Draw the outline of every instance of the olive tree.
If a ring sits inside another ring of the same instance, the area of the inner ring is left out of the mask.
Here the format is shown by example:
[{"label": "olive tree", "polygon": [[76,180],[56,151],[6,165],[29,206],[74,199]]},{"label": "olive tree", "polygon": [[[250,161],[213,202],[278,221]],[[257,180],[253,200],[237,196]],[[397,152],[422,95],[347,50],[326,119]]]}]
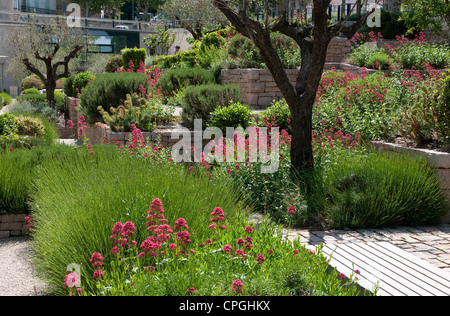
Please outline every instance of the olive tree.
[{"label": "olive tree", "polygon": [[11,58],[11,62],[9,66],[9,71],[13,73],[28,73],[36,74],[42,81],[46,88],[48,105],[53,107],[55,105],[54,92],[57,80],[69,77],[69,62],[76,57],[83,47],[84,37],[80,29],[69,27],[64,19],[48,18],[37,20],[33,15],[26,24],[19,26],[11,27],[8,31],[8,35],[9,53]]},{"label": "olive tree", "polygon": [[[291,152],[291,166],[297,172],[311,170],[314,166],[312,142],[312,115],[317,92],[324,68],[329,43],[333,38],[342,34],[350,40],[360,27],[365,24],[370,14],[375,13],[375,8],[363,16],[360,10],[355,10],[361,7],[363,0],[357,0],[352,9],[358,12],[356,21],[350,25],[346,19],[332,23],[327,14],[331,0],[311,0],[312,16],[308,17],[304,14],[292,14],[293,10],[305,8],[301,0],[276,0],[276,17],[269,16],[273,9],[268,0],[213,0],[215,5],[241,34],[251,40],[259,50],[266,65],[289,106],[291,114],[292,135]],[[270,38],[270,32],[279,32],[293,39],[301,49],[301,68],[295,84],[291,84],[281,62],[278,54]],[[259,6],[259,12],[264,12],[263,19],[257,19],[254,14],[254,10],[248,9],[257,2]]]}]

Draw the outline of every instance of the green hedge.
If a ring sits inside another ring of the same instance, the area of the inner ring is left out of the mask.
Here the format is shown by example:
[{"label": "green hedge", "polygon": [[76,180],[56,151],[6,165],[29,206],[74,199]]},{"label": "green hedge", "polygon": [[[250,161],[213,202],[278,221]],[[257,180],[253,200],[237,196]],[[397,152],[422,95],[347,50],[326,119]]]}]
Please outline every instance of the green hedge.
[{"label": "green hedge", "polygon": [[159,79],[158,84],[161,88],[161,90],[164,95],[171,96],[178,91],[184,87],[192,85],[210,84],[215,82],[214,74],[206,69],[198,68],[182,68],[180,69],[171,69],[165,72]]},{"label": "green hedge", "polygon": [[202,119],[202,128],[206,128],[210,119],[210,113],[214,111],[217,107],[226,106],[232,101],[239,102],[241,101],[239,85],[227,85],[207,84],[209,85],[190,86],[186,88],[183,100],[183,108],[182,115],[183,123],[190,128],[194,127],[194,119]]},{"label": "green hedge", "polygon": [[[47,95],[45,94],[23,94],[25,95],[20,95],[16,97],[16,101],[20,102],[23,101],[28,102],[35,106],[43,106],[47,105]],[[66,107],[66,102],[64,93],[61,92],[57,90],[56,89],[54,93],[55,101],[55,107],[62,112],[64,112]]]},{"label": "green hedge", "polygon": [[127,94],[139,93],[139,86],[141,85],[146,89],[148,85],[147,77],[145,74],[135,73],[106,73],[99,75],[85,87],[81,96],[80,97],[80,106],[81,112],[86,118],[87,122],[91,124],[102,121],[102,116],[97,108],[100,106],[109,113],[111,107],[115,108],[123,104],[126,99]]},{"label": "green hedge", "polygon": [[136,48],[130,49],[132,48],[126,48],[121,51],[123,64],[123,68],[126,70],[130,69],[129,68],[129,62],[132,61],[134,65],[134,69],[131,70],[135,71],[139,68],[141,60],[144,64],[147,56],[146,50],[143,48],[140,49]]}]

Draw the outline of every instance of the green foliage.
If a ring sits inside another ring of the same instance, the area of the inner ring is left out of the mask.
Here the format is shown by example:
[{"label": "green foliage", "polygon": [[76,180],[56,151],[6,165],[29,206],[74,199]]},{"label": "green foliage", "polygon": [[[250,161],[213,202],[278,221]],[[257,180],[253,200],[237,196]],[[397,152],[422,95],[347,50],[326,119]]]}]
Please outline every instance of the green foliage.
[{"label": "green foliage", "polygon": [[278,126],[281,130],[286,130],[290,135],[292,131],[290,121],[291,123],[291,116],[289,107],[284,99],[277,101],[273,101],[271,105],[265,110],[259,114],[259,125],[266,127],[270,122],[271,126]]},{"label": "green foliage", "polygon": [[165,55],[170,47],[173,43],[175,39],[175,34],[172,30],[168,30],[158,29],[155,34],[150,34],[146,37],[143,40],[144,45],[149,49],[149,53],[151,56],[159,54],[161,55]]},{"label": "green foliage", "polygon": [[405,34],[407,32],[407,28],[404,21],[400,18],[400,14],[394,13],[381,9],[381,27],[375,27],[371,28],[366,24],[358,30],[359,33],[364,34],[367,39],[370,32],[380,33],[384,39],[395,39],[396,36]]},{"label": "green foliage", "polygon": [[44,84],[40,78],[36,75],[32,75],[27,77],[21,81],[21,85],[22,89],[36,88],[40,90],[44,88],[45,87]]},{"label": "green foliage", "polygon": [[[47,95],[45,94],[26,94],[24,95],[20,95],[16,97],[16,101],[23,102],[28,102],[34,106],[37,107],[41,107],[41,108],[47,105]],[[61,111],[62,112],[65,110],[66,106],[65,96],[61,91],[55,90],[54,94],[55,100],[55,108]]]},{"label": "green foliage", "polygon": [[393,66],[394,61],[386,52],[384,48],[373,47],[369,44],[366,43],[353,48],[350,57],[350,62],[358,66],[367,68],[371,69],[384,70],[390,69],[391,66]]},{"label": "green foliage", "polygon": [[194,127],[194,119],[202,119],[202,128],[205,128],[209,122],[210,118],[210,113],[214,111],[217,107],[226,106],[232,101],[240,102],[240,88],[236,85],[226,85],[206,84],[208,85],[188,86],[185,91],[183,102],[183,108],[182,115],[183,123],[190,128]]},{"label": "green foliage", "polygon": [[406,45],[402,45],[394,50],[394,56],[396,56],[398,63],[401,63],[405,69],[424,69],[424,65],[430,65],[438,69],[442,69],[450,65],[450,46],[447,44],[443,45],[437,44],[428,44],[424,45],[413,43],[411,43]]},{"label": "green foliage", "polygon": [[169,69],[175,66],[175,65],[182,64],[189,68],[195,67],[197,63],[197,57],[198,49],[194,48],[186,51],[182,51],[174,55],[160,56],[157,58],[153,59],[152,64],[154,66],[156,66],[161,69]]},{"label": "green foliage", "polygon": [[123,67],[123,60],[121,55],[117,55],[108,59],[108,60],[105,67],[105,72],[112,73],[118,71],[119,68]]},{"label": "green foliage", "polygon": [[191,68],[171,69],[166,71],[159,79],[158,84],[161,87],[160,90],[165,96],[173,96],[177,92],[182,89],[188,86],[195,85],[199,85],[215,83],[215,79],[213,74],[208,70],[196,67],[197,68]]},{"label": "green foliage", "polygon": [[74,79],[75,81],[76,74],[72,74],[72,75],[68,77],[65,81],[63,85],[63,90],[65,94],[69,97],[77,97],[78,93],[74,90],[73,85]]},{"label": "green foliage", "polygon": [[[229,41],[228,54],[231,58],[224,61],[224,67],[232,69],[235,68],[265,68],[264,62],[258,48],[254,44],[251,40],[241,35],[236,35]],[[279,33],[275,32],[271,34],[271,40],[285,69],[295,69],[301,65],[301,58],[300,49],[294,41],[288,37]]]},{"label": "green foliage", "polygon": [[15,149],[12,151],[8,150],[4,152],[0,151],[0,214],[22,214],[30,212],[30,188],[37,175],[38,165],[47,159],[56,159],[61,151],[73,150],[67,146],[61,145],[56,145],[49,147],[41,147],[33,149]]},{"label": "green foliage", "polygon": [[145,62],[147,55],[146,51],[144,48],[138,49],[140,48],[123,48],[121,52],[123,64],[123,68],[126,70],[130,69],[130,60],[133,64],[133,68],[132,71],[136,71],[140,66],[140,62],[145,63]]},{"label": "green foliage", "polygon": [[117,108],[110,108],[111,115],[100,107],[98,109],[102,116],[105,123],[110,126],[112,131],[117,132],[131,132],[131,125],[133,124],[143,132],[151,132],[158,126],[156,125],[162,122],[167,122],[172,120],[173,108],[162,104],[159,100],[152,99],[150,100],[134,95],[127,95],[127,99],[125,100],[124,105],[122,105]]},{"label": "green foliage", "polygon": [[242,104],[238,102],[231,101],[229,105],[225,106],[219,106],[212,112],[210,116],[210,120],[208,126],[212,127],[216,127],[221,129],[224,136],[226,133],[226,128],[229,127],[236,128],[241,126],[244,130],[250,126],[253,120],[252,117],[252,112],[248,105]]},{"label": "green foliage", "polygon": [[17,124],[15,123],[14,116],[10,114],[1,114],[0,117],[0,135],[4,135],[8,136],[13,135],[17,133]]},{"label": "green foliage", "polygon": [[[404,226],[415,226],[435,224],[447,211],[445,202],[438,177],[433,169],[427,165],[426,161],[406,155],[387,153],[381,151],[362,155],[351,155],[343,156],[333,164],[332,168],[327,168],[318,178],[317,187],[313,190],[317,195],[312,197],[316,207],[332,228],[336,229],[349,228],[374,228]],[[321,172],[319,167],[315,172]]]},{"label": "green foliage", "polygon": [[81,103],[80,106],[81,113],[85,116],[88,123],[92,124],[103,119],[98,109],[100,105],[108,114],[111,107],[116,108],[122,104],[123,104],[126,99],[127,94],[139,93],[139,86],[142,85],[146,89],[148,85],[146,75],[138,73],[104,73],[96,76],[94,80],[89,83],[84,90],[80,98]]},{"label": "green foliage", "polygon": [[2,92],[1,94],[0,92],[0,96],[3,100],[3,103],[0,103],[4,106],[10,104],[12,102],[12,98],[8,93]]},{"label": "green foliage", "polygon": [[21,94],[23,95],[32,94],[39,94],[39,90],[36,88],[28,88],[30,89],[26,89],[22,90]]},{"label": "green foliage", "polygon": [[95,79],[95,76],[88,72],[80,72],[82,73],[78,73],[73,80],[72,87],[76,94],[82,94],[82,90],[86,87],[88,83],[94,79]]},{"label": "green foliage", "polygon": [[[227,183],[213,183],[205,177],[190,174],[188,170],[181,165],[164,163],[160,164],[141,159],[132,159],[127,155],[120,154],[114,146],[93,146],[96,155],[89,155],[84,148],[73,149],[58,156],[58,159],[47,160],[42,164],[38,180],[34,182],[31,198],[33,202],[33,247],[37,254],[35,264],[49,285],[49,289],[56,294],[65,294],[63,283],[66,265],[83,262],[82,280],[92,279],[92,271],[88,262],[93,252],[99,252],[108,257],[107,262],[113,261],[114,256],[111,252],[111,231],[114,223],[132,221],[136,226],[137,230],[133,238],[141,243],[149,234],[146,224],[146,216],[153,199],[160,197],[164,202],[165,217],[171,223],[182,216],[188,223],[192,240],[204,241],[211,230],[204,223],[209,221],[212,210],[219,205],[227,212],[227,224],[233,226],[242,207],[237,200],[238,194],[230,188]],[[96,289],[83,282],[86,291],[92,291]]]},{"label": "green foliage", "polygon": [[14,119],[17,126],[17,134],[19,135],[23,135],[37,137],[43,137],[45,133],[45,127],[41,120],[38,118],[28,117],[20,115],[21,116],[16,116]]}]

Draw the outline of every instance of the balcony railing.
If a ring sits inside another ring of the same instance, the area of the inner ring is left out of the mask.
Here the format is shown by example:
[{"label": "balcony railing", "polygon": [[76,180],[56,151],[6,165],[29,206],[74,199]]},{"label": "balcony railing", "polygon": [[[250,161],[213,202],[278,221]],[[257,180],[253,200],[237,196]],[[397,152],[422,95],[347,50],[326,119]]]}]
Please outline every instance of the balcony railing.
[{"label": "balcony railing", "polygon": [[47,14],[56,15],[56,10],[45,9],[41,8],[33,7],[25,5],[21,5],[20,7],[20,11],[23,12],[41,14]]}]

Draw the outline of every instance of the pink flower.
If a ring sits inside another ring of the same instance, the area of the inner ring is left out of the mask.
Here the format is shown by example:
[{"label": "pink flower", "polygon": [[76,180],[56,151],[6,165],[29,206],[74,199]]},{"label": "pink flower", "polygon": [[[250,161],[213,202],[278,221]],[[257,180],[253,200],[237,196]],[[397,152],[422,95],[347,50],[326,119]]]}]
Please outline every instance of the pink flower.
[{"label": "pink flower", "polygon": [[244,285],[242,281],[240,280],[234,280],[232,283],[231,291],[234,292],[238,293],[242,293]]},{"label": "pink flower", "polygon": [[119,252],[119,248],[116,246],[114,246],[111,250],[112,253],[114,254],[118,254]]},{"label": "pink flower", "polygon": [[256,260],[259,264],[262,264],[265,260],[264,256],[262,254],[258,254]]},{"label": "pink flower", "polygon": [[288,209],[288,213],[291,215],[294,215],[297,211],[297,210],[294,206],[290,206]]},{"label": "pink flower", "polygon": [[176,230],[181,227],[185,228],[183,229],[188,229],[188,226],[186,220],[182,218],[180,218],[175,221],[174,229]]},{"label": "pink flower", "polygon": [[91,257],[90,262],[94,267],[101,266],[103,266],[103,261],[104,259],[100,253],[96,252],[97,253],[93,253]]},{"label": "pink flower", "polygon": [[346,277],[347,276],[343,273],[339,273],[339,277],[342,279],[345,279]]},{"label": "pink flower", "polygon": [[245,231],[246,232],[250,234],[253,233],[253,228],[250,226],[246,226]]},{"label": "pink flower", "polygon": [[93,278],[96,279],[100,277],[103,277],[103,273],[102,270],[95,270],[93,274]]},{"label": "pink flower", "polygon": [[195,293],[196,291],[196,289],[194,288],[189,288],[185,291],[188,293]]},{"label": "pink flower", "polygon": [[169,245],[169,249],[172,250],[176,249],[177,247],[177,245],[172,243],[172,244]]},{"label": "pink flower", "polygon": [[66,275],[64,282],[64,286],[71,288],[76,287],[79,283],[79,278],[76,272],[70,272],[70,273]]},{"label": "pink flower", "polygon": [[127,221],[122,227],[122,229],[121,236],[125,237],[129,237],[129,236],[133,235],[136,229],[135,225],[130,221]]},{"label": "pink flower", "polygon": [[229,254],[231,252],[232,248],[231,246],[227,244],[228,245],[224,245],[223,250],[224,251],[228,253]]},{"label": "pink flower", "polygon": [[314,255],[317,253],[313,250],[309,250],[309,253]]},{"label": "pink flower", "polygon": [[296,249],[294,249],[293,252],[294,254],[298,254],[300,252]]}]

